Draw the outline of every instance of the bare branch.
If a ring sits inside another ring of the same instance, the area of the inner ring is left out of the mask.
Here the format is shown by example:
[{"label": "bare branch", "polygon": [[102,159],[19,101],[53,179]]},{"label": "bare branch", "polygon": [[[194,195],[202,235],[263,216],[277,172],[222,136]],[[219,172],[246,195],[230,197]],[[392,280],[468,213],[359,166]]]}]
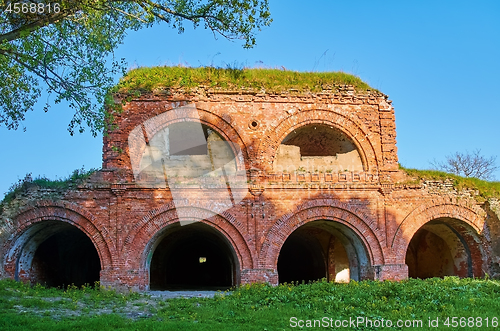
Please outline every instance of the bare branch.
[{"label": "bare branch", "polygon": [[495,171],[499,168],[496,164],[496,155],[489,158],[481,155],[481,149],[477,149],[472,152],[465,151],[465,153],[455,152],[454,154],[446,156],[446,161],[442,163],[434,160],[431,164],[435,169],[455,174],[460,176],[477,178],[485,180],[491,180]]},{"label": "bare branch", "polygon": [[[177,12],[160,4],[154,2],[150,0],[146,0],[138,2],[142,6],[141,2],[145,2],[146,3],[150,6],[165,12],[171,15],[180,17],[181,18],[191,21],[193,21],[197,19],[206,19],[210,18],[215,20],[219,20],[215,17],[210,15],[206,15],[206,11],[204,14],[196,15],[188,15]],[[160,13],[159,16],[159,18],[163,17]]]},{"label": "bare branch", "polygon": [[121,13],[126,16],[128,16],[136,19],[143,23],[148,23],[148,22],[135,15],[128,13],[118,8],[111,6],[107,7],[111,9],[112,9]]}]

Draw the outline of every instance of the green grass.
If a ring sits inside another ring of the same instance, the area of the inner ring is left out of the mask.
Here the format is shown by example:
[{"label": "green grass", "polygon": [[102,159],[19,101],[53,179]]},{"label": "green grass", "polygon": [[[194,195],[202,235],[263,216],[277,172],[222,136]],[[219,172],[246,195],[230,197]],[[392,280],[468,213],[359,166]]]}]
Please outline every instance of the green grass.
[{"label": "green grass", "polygon": [[299,93],[308,92],[321,92],[326,85],[331,88],[335,85],[353,85],[356,90],[365,91],[372,88],[358,77],[341,72],[301,72],[273,69],[243,69],[204,67],[194,68],[177,66],[143,67],[129,71],[119,82],[114,91],[129,94],[139,94],[165,88],[183,88],[187,90],[203,85],[212,88],[227,90],[236,90],[245,89],[257,92],[264,90],[268,92],[285,92],[294,91]]},{"label": "green grass", "polygon": [[31,173],[27,174],[24,178],[19,180],[11,186],[0,203],[0,214],[2,210],[2,206],[10,202],[15,199],[16,195],[27,190],[30,187],[36,186],[42,188],[61,190],[68,189],[71,185],[80,183],[94,173],[97,169],[86,170],[82,168],[73,171],[68,177],[54,180],[46,178],[45,176],[40,176],[33,179]]},{"label": "green grass", "polygon": [[[400,282],[354,281],[347,284],[339,284],[324,282],[302,285],[282,285],[275,287],[263,284],[245,285],[229,293],[221,293],[213,298],[170,299],[153,301],[145,296],[137,294],[121,294],[111,291],[90,288],[62,290],[33,287],[7,280],[0,281],[0,330],[9,330],[154,330],[294,330],[290,325],[290,318],[295,317],[302,320],[319,320],[325,317],[335,320],[346,320],[362,317],[372,320],[422,320],[424,327],[415,329],[427,329],[429,319],[439,318],[440,327],[434,330],[450,330],[455,328],[442,325],[448,317],[481,318],[485,321],[500,318],[500,282],[493,280],[446,278],[445,279],[409,280]],[[123,312],[123,307],[142,310],[147,317],[133,318]],[[343,328],[347,330],[379,330],[383,328],[360,326],[355,328]],[[140,300],[150,300],[147,305],[134,305]],[[64,316],[61,311],[76,312]],[[483,328],[476,329],[492,330],[500,328]],[[63,310],[75,306],[76,310]],[[110,313],[102,313],[105,307]],[[100,314],[92,313],[101,309]],[[389,328],[394,331],[402,328]],[[309,328],[315,330],[328,328]]]},{"label": "green grass", "polygon": [[439,180],[443,181],[450,178],[453,182],[453,186],[458,190],[469,189],[477,190],[479,193],[479,198],[486,199],[493,197],[500,198],[500,182],[487,181],[475,178],[467,178],[444,172],[435,170],[420,170],[401,167],[399,168],[406,172],[411,177],[415,178],[415,183],[425,180]]}]

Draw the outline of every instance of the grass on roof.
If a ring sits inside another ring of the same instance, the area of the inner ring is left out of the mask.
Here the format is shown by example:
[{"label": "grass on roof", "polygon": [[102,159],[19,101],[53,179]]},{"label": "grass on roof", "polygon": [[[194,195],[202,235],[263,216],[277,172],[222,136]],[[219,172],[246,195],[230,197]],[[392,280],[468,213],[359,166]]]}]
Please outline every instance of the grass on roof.
[{"label": "grass on roof", "polygon": [[486,199],[493,197],[500,198],[500,182],[496,181],[487,181],[476,178],[472,178],[464,177],[436,170],[422,170],[400,167],[400,169],[406,172],[409,176],[414,178],[418,181],[427,180],[439,180],[443,181],[450,178],[453,182],[453,186],[458,190],[471,189],[479,191],[479,196]]},{"label": "grass on roof", "polygon": [[342,72],[301,72],[273,69],[241,69],[206,67],[195,68],[176,66],[171,67],[166,66],[162,67],[143,67],[129,71],[120,81],[113,92],[125,93],[150,92],[165,88],[183,88],[187,90],[200,86],[205,86],[216,89],[231,90],[247,89],[252,91],[281,92],[293,90],[299,92],[321,92],[324,86],[343,85],[352,85],[358,91],[365,91],[372,88],[358,77]]},{"label": "grass on roof", "polygon": [[87,170],[82,167],[81,169],[77,169],[72,172],[72,174],[67,177],[53,180],[43,176],[39,176],[33,179],[31,173],[27,174],[23,179],[20,179],[10,187],[8,191],[0,202],[0,214],[2,210],[2,206],[9,203],[16,198],[16,194],[27,191],[29,187],[36,186],[40,188],[65,190],[69,188],[71,184],[77,184],[90,177],[98,169],[93,169]]}]

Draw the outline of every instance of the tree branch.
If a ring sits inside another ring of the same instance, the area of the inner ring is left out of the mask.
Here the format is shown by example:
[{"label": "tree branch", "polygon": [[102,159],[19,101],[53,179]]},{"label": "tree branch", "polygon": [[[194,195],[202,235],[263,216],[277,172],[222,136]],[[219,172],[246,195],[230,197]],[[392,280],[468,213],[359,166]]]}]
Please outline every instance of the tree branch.
[{"label": "tree branch", "polygon": [[20,38],[23,34],[27,34],[46,26],[53,24],[57,22],[62,19],[63,19],[72,14],[72,12],[68,11],[61,11],[61,12],[46,16],[41,16],[42,18],[36,21],[26,25],[24,25],[14,30],[0,36],[0,44],[3,42],[9,42]]}]

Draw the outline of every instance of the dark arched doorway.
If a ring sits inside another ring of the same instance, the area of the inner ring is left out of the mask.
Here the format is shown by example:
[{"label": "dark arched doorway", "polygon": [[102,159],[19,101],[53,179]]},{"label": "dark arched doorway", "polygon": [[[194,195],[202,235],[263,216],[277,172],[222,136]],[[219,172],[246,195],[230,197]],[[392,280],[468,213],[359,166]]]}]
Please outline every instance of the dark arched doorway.
[{"label": "dark arched doorway", "polygon": [[482,255],[479,249],[477,235],[473,229],[462,221],[450,218],[440,218],[425,224],[415,233],[410,242],[406,253],[406,257],[405,261],[408,266],[409,277],[425,279],[425,278],[451,276],[467,277],[480,276],[481,272]]},{"label": "dark arched doorway", "polygon": [[66,287],[70,285],[81,286],[86,284],[92,285],[99,280],[101,267],[99,256],[95,247],[89,237],[79,229],[68,223],[57,221],[45,221],[37,224],[28,229],[20,256],[16,265],[16,278],[28,280],[33,283],[39,283],[51,287]]},{"label": "dark arched doorway", "polygon": [[278,260],[278,274],[280,283],[301,282],[307,282],[321,279],[327,276],[325,258],[324,253],[316,239],[300,233],[304,231],[297,233],[293,232],[283,245]]},{"label": "dark arched doorway", "polygon": [[211,227],[200,222],[182,226],[178,223],[169,227],[165,234],[160,238],[151,258],[150,267],[150,290],[156,290],[212,289],[223,290],[235,285],[236,265],[233,251],[226,239],[219,233]]},{"label": "dark arched doorway", "polygon": [[329,281],[342,282],[347,282],[351,279],[358,281],[361,277],[361,268],[369,269],[369,262],[366,250],[360,238],[347,226],[338,222],[325,220],[318,220],[306,224],[295,230],[287,239],[282,246],[278,259],[277,266],[279,282],[308,282],[325,278]]}]

